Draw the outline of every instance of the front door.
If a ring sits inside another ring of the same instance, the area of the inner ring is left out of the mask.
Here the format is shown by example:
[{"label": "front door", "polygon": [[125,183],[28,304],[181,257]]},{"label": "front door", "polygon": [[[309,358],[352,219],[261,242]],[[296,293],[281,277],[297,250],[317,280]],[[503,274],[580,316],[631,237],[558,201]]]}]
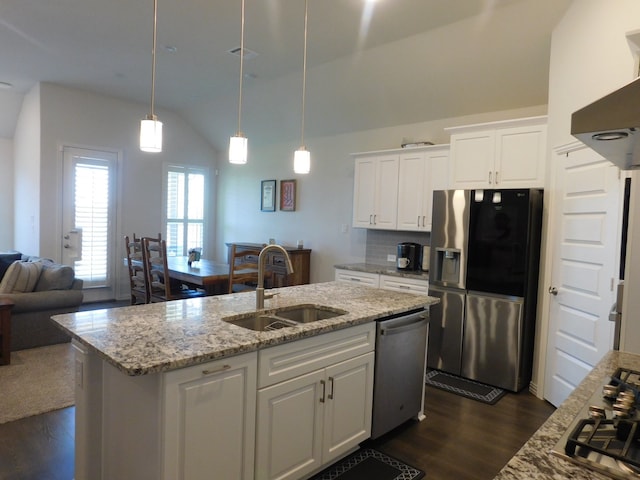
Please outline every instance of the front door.
[{"label": "front door", "polygon": [[115,299],[114,271],[115,253],[115,179],[118,154],[114,152],[70,147],[63,147],[63,221],[62,262],[74,268],[76,276],[84,281],[84,302]]},{"label": "front door", "polygon": [[556,158],[557,166],[555,170],[557,177],[556,206],[551,214],[554,222],[554,228],[552,284],[548,287],[550,298],[544,398],[558,407],[612,346],[613,325],[607,318],[615,297],[614,286],[618,276],[622,183],[619,169],[590,149],[582,148]]}]

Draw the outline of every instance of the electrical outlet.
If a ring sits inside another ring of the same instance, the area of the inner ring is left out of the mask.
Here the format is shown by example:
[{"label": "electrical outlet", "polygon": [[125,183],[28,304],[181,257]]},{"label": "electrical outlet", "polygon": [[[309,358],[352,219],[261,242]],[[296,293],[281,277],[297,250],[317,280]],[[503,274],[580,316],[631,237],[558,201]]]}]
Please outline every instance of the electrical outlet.
[{"label": "electrical outlet", "polygon": [[387,261],[390,262],[395,262],[396,260],[396,255],[390,254],[388,254],[387,257]]}]

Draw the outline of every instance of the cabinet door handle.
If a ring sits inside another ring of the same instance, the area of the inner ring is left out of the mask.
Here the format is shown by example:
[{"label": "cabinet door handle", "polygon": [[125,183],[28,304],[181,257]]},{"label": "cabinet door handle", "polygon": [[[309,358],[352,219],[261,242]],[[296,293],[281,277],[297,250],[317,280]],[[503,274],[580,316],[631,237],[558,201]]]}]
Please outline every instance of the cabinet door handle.
[{"label": "cabinet door handle", "polygon": [[232,366],[226,364],[218,368],[211,370],[203,370],[202,373],[204,375],[209,375],[217,373],[230,369],[231,367]]},{"label": "cabinet door handle", "polygon": [[334,379],[333,377],[329,377],[329,381],[331,385],[330,392],[328,396],[328,399],[332,400],[334,397]]},{"label": "cabinet door handle", "polygon": [[370,226],[372,224],[372,220],[373,216],[374,215],[370,214],[370,218],[369,222]]},{"label": "cabinet door handle", "polygon": [[376,225],[376,220],[377,214],[374,214],[373,217],[373,224]]},{"label": "cabinet door handle", "polygon": [[423,218],[422,226],[425,227],[426,227],[426,216],[421,217]]},{"label": "cabinet door handle", "polygon": [[326,384],[325,380],[321,380],[320,382],[322,387],[322,395],[320,399],[320,403],[325,403]]},{"label": "cabinet door handle", "polygon": [[491,184],[492,182],[492,173],[493,172],[489,171],[488,179],[488,183]]},{"label": "cabinet door handle", "polygon": [[420,216],[418,216],[417,219],[417,226],[420,227]]},{"label": "cabinet door handle", "polygon": [[495,174],[495,180],[496,186],[499,182],[498,171],[496,171]]}]

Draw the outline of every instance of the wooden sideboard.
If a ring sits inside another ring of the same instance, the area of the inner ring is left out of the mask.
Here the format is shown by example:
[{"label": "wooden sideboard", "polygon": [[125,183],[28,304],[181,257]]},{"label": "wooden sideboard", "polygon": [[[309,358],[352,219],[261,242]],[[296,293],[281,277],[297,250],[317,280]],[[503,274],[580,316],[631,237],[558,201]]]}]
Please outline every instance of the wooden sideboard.
[{"label": "wooden sideboard", "polygon": [[[271,251],[267,252],[266,268],[271,273],[270,277],[265,280],[265,287],[280,287],[307,284],[310,282],[310,261],[311,249],[300,248],[283,246],[289,255],[295,273],[288,275],[286,269],[286,265],[284,255],[277,251]],[[249,250],[260,250],[267,244],[255,243],[242,243],[236,242],[236,251]],[[228,249],[227,259],[230,259],[230,252],[232,243],[225,243]],[[246,258],[250,262],[257,261],[257,259]]]}]

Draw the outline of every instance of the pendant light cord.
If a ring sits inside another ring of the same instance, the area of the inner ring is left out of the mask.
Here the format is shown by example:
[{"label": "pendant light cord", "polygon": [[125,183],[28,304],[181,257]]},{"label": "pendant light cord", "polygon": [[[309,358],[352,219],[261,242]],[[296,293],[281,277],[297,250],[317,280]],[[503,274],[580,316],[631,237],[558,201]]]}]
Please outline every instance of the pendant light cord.
[{"label": "pendant light cord", "polygon": [[308,0],[305,0],[305,6],[304,29],[304,41],[303,64],[303,75],[302,98],[302,106],[301,139],[301,147],[304,147],[305,114],[306,81],[307,52],[307,42],[308,20]]},{"label": "pendant light cord", "polygon": [[237,135],[240,136],[241,134],[241,119],[242,101],[243,79],[244,53],[244,38],[245,16],[245,0],[242,0],[241,5],[241,31],[240,54],[240,67],[239,90],[238,113],[238,124]]},{"label": "pendant light cord", "polygon": [[153,30],[153,36],[152,57],[151,98],[150,105],[151,103],[151,117],[155,120],[154,106],[155,92],[155,80],[156,58],[157,34],[157,8],[158,0],[154,0],[154,7]]}]

